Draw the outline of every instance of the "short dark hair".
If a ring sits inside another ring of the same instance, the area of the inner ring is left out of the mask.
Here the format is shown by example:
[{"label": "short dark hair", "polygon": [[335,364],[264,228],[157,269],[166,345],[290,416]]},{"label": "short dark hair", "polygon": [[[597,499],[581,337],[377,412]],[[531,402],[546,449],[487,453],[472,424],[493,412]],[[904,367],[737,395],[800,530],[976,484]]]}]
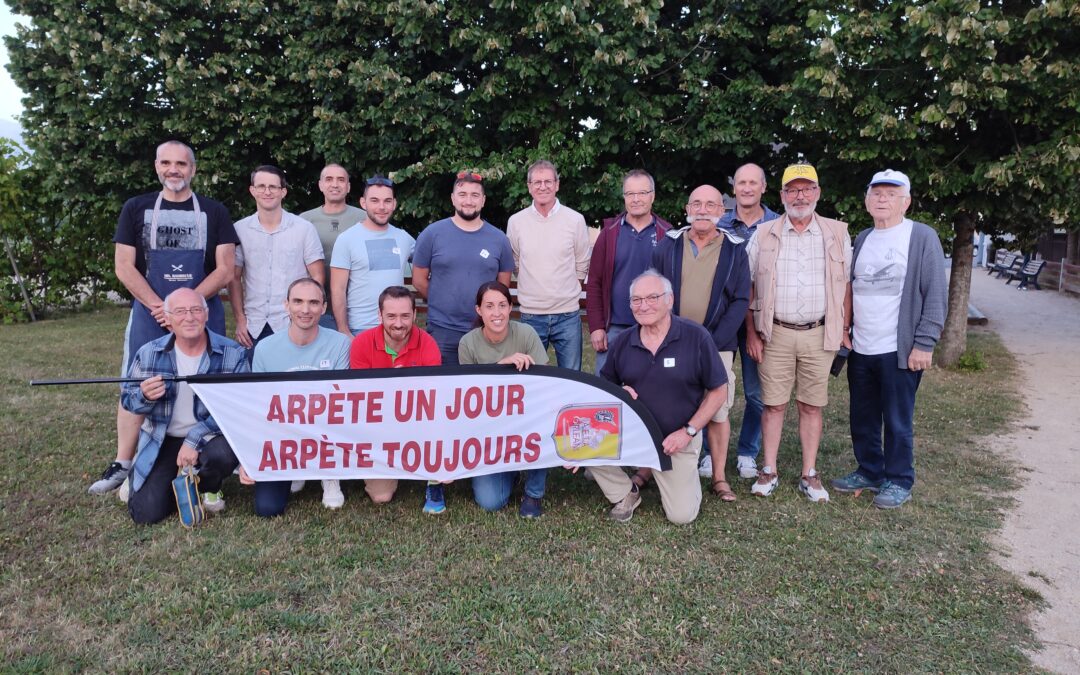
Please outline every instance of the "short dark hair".
[{"label": "short dark hair", "polygon": [[454,189],[463,184],[474,184],[480,187],[482,194],[486,195],[486,191],[483,182],[483,177],[478,173],[465,170],[467,171],[461,171],[456,174],[455,181],[453,185]]},{"label": "short dark hair", "polygon": [[373,186],[387,187],[391,190],[392,196],[396,197],[396,193],[394,181],[380,174],[375,174],[365,180],[364,187],[362,195],[366,197],[369,188]]},{"label": "short dark hair", "polygon": [[280,180],[282,189],[288,189],[287,179],[284,172],[276,166],[267,164],[256,167],[250,174],[250,184],[254,187],[256,174],[261,172],[268,173],[278,176]]},{"label": "short dark hair", "polygon": [[347,180],[350,180],[351,176],[346,168],[340,164],[335,162],[327,163],[320,171],[319,178],[320,181],[323,176],[325,169],[334,167],[342,169],[345,172]]},{"label": "short dark hair", "polygon": [[[476,294],[476,307],[480,307],[485,294],[490,291],[496,291],[502,294],[506,299],[511,308],[513,307],[513,299],[509,288],[500,282],[496,281],[489,281],[480,285]],[[474,326],[479,327],[483,326],[483,322],[479,315],[474,319]]]},{"label": "short dark hair", "polygon": [[291,282],[287,289],[286,300],[288,300],[291,296],[291,292],[296,285],[305,284],[311,284],[318,288],[322,297],[322,301],[326,303],[326,294],[324,286],[316,280],[310,277],[302,277]]},{"label": "short dark hair", "polygon": [[385,288],[380,294],[378,298],[378,308],[380,312],[383,310],[384,301],[389,298],[396,299],[408,298],[411,302],[412,308],[415,312],[416,302],[415,297],[409,289],[403,286],[396,285]]}]

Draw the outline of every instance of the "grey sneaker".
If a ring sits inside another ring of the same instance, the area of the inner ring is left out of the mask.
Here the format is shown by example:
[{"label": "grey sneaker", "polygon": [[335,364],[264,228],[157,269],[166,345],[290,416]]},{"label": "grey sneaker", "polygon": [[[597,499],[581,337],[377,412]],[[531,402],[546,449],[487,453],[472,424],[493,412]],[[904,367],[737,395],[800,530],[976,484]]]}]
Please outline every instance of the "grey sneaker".
[{"label": "grey sneaker", "polygon": [[638,490],[635,485],[629,494],[611,509],[609,513],[610,518],[618,522],[626,522],[631,519],[634,511],[642,501]]},{"label": "grey sneaker", "polygon": [[842,493],[853,493],[865,490],[877,493],[881,489],[883,481],[874,481],[867,478],[857,471],[854,471],[841,478],[833,479],[830,483],[833,488]]},{"label": "grey sneaker", "polygon": [[91,494],[105,494],[119,488],[127,478],[129,470],[124,468],[119,462],[113,461],[103,473],[100,479],[92,484],[87,491]]},{"label": "grey sneaker", "polygon": [[737,467],[740,477],[744,479],[754,479],[759,475],[755,458],[750,456],[739,455],[737,458]]},{"label": "grey sneaker", "polygon": [[896,484],[886,480],[882,485],[879,492],[875,497],[873,501],[875,507],[882,509],[893,509],[898,508],[911,499],[911,491]]}]

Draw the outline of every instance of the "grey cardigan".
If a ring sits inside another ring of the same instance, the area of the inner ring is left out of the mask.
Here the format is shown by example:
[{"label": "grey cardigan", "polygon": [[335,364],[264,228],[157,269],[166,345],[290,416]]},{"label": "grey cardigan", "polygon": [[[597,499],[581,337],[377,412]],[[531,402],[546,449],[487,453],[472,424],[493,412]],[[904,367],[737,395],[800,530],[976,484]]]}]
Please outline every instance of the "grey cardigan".
[{"label": "grey cardigan", "polygon": [[[898,368],[907,369],[911,350],[917,346],[920,350],[932,352],[943,330],[948,305],[948,288],[945,276],[943,249],[936,231],[928,225],[914,221],[909,244],[907,270],[899,309],[897,343]],[[859,233],[855,241],[851,269],[854,280],[855,265],[866,237],[875,228],[869,228]],[[853,316],[854,321],[858,322],[858,316]]]}]

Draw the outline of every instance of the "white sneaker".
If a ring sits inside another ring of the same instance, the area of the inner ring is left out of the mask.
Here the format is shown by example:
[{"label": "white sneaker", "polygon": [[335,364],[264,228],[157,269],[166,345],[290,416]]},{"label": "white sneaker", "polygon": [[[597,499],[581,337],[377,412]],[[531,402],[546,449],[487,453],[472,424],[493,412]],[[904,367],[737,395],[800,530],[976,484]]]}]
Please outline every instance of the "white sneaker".
[{"label": "white sneaker", "polygon": [[343,506],[345,499],[340,487],[340,480],[322,480],[323,496],[322,501],[325,507],[332,509],[337,509]]},{"label": "white sneaker", "polygon": [[128,502],[130,491],[130,478],[127,478],[116,491],[117,496],[121,502],[126,503]]},{"label": "white sneaker", "polygon": [[711,478],[713,473],[713,467],[711,457],[711,455],[707,454],[706,455],[699,465],[698,470],[699,476],[704,477]]},{"label": "white sneaker", "polygon": [[770,466],[764,466],[760,472],[756,481],[751,488],[751,493],[757,496],[766,497],[770,496],[776,488],[778,484],[778,476],[775,472],[774,468]]},{"label": "white sneaker", "polygon": [[755,458],[749,456],[739,455],[737,458],[737,467],[740,477],[746,479],[752,479],[758,477],[758,471]]},{"label": "white sneaker", "polygon": [[811,468],[805,476],[801,477],[799,484],[799,490],[806,495],[809,500],[819,503],[827,503],[829,500],[829,493],[824,487],[815,469]]},{"label": "white sneaker", "polygon": [[290,487],[290,492],[294,494],[300,492],[304,487],[307,481],[303,480],[293,480]]}]

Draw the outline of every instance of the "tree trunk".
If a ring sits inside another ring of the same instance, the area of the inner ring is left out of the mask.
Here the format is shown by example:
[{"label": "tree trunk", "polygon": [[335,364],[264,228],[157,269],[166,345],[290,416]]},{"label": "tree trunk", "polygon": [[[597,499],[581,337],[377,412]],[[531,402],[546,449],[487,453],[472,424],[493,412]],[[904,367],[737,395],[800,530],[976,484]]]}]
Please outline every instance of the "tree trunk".
[{"label": "tree trunk", "polygon": [[1069,264],[1080,264],[1080,230],[1067,231],[1066,250],[1066,259]]},{"label": "tree trunk", "polygon": [[974,220],[970,214],[959,213],[954,223],[955,235],[952,250],[951,274],[948,297],[948,311],[943,332],[936,351],[936,363],[944,367],[954,365],[966,349],[968,307],[973,260],[973,237],[975,229]]}]

